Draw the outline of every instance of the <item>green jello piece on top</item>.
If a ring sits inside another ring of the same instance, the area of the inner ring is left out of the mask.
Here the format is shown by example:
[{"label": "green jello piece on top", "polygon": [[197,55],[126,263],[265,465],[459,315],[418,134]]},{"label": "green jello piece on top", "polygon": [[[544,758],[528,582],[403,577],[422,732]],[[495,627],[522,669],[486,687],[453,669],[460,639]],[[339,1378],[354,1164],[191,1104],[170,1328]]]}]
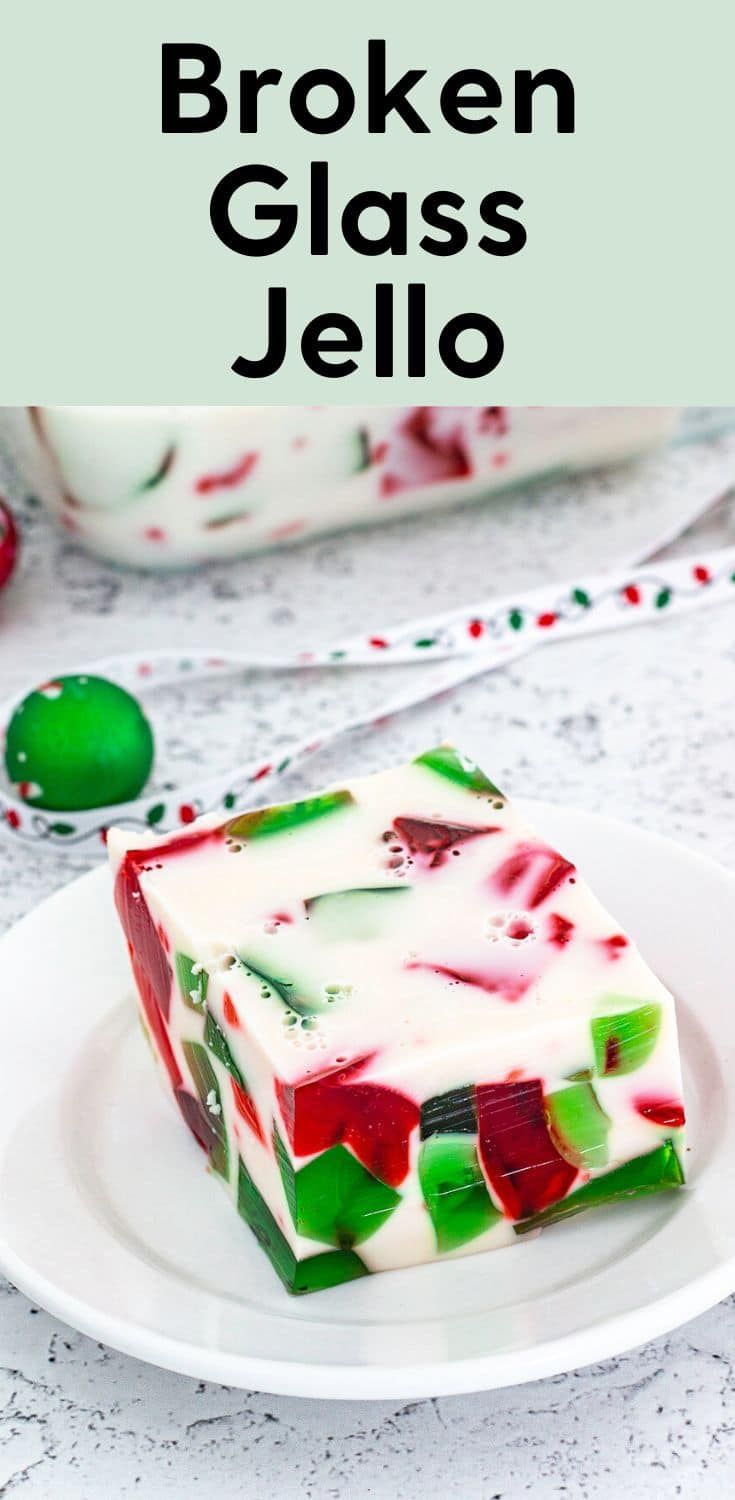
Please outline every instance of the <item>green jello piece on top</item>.
[{"label": "green jello piece on top", "polygon": [[404,885],[354,888],[325,893],[306,899],[305,906],[308,917],[314,924],[320,938],[326,941],[345,939],[368,940],[380,935],[383,929],[386,907],[393,907],[393,902],[385,898],[405,897],[411,889]]},{"label": "green jello piece on top", "polygon": [[244,1078],[233,1057],[225,1035],[210,1012],[208,1010],[205,1023],[204,1039],[207,1047],[219,1060],[241,1089],[247,1092],[247,1088]]},{"label": "green jello piece on top", "polygon": [[551,1137],[558,1151],[571,1163],[581,1168],[596,1169],[605,1166],[608,1160],[607,1138],[610,1126],[610,1119],[600,1105],[590,1081],[575,1081],[545,1097],[544,1104]]},{"label": "green jello piece on top", "polygon": [[240,953],[237,960],[247,976],[258,982],[263,997],[276,996],[288,1010],[303,1018],[310,1018],[326,1008],[326,1000],[307,995],[299,987],[297,982],[283,976],[275,976],[253,961],[249,955]]},{"label": "green jello piece on top", "polygon": [[654,1151],[633,1159],[591,1180],[559,1202],[519,1223],[514,1225],[516,1233],[521,1234],[571,1216],[586,1209],[625,1198],[645,1195],[679,1187],[684,1183],[684,1173],[672,1142],[668,1140]]},{"label": "green jello piece on top", "polygon": [[208,975],[205,969],[199,967],[196,973],[194,960],[183,953],[177,952],[175,956],[174,965],[179,989],[184,1003],[191,1009],[197,1011],[201,1014],[206,1001],[208,984]]},{"label": "green jello piece on top", "polygon": [[228,1178],[228,1145],[219,1084],[205,1047],[199,1043],[187,1041],[183,1043],[183,1050],[202,1108],[206,1111],[209,1125],[213,1133],[214,1141],[210,1154],[210,1161],[214,1170],[224,1178]]},{"label": "green jello piece on top", "polygon": [[641,1067],[649,1058],[655,1049],[661,1026],[661,1005],[652,1001],[637,1008],[594,1018],[591,1023],[591,1030],[597,1075],[605,1077],[627,1074]]},{"label": "green jello piece on top", "polygon": [[299,1261],[242,1162],[239,1162],[238,1207],[241,1216],[252,1230],[288,1291],[297,1294],[320,1290],[367,1275],[369,1270],[357,1254],[350,1250],[330,1250]]},{"label": "green jello piece on top", "polygon": [[475,1142],[463,1134],[433,1135],[423,1143],[420,1150],[418,1171],[422,1191],[435,1233],[438,1250],[446,1253],[477,1237],[498,1222],[502,1216],[490,1197],[479,1162]]},{"label": "green jello piece on top", "polygon": [[472,791],[488,794],[505,801],[503,794],[497,787],[476,764],[461,756],[453,746],[443,745],[423,753],[414,759],[414,764],[424,766],[447,779]]},{"label": "green jello piece on top", "polygon": [[374,1176],[341,1144],[322,1153],[301,1169],[295,1170],[282,1143],[277,1143],[276,1153],[288,1204],[297,1232],[309,1238],[347,1250],[367,1239],[381,1227],[400,1202],[400,1194]]},{"label": "green jello piece on top", "polygon": [[239,815],[225,825],[226,836],[234,840],[248,840],[287,831],[314,821],[354,803],[354,798],[348,790],[336,790],[304,800],[252,810]]}]

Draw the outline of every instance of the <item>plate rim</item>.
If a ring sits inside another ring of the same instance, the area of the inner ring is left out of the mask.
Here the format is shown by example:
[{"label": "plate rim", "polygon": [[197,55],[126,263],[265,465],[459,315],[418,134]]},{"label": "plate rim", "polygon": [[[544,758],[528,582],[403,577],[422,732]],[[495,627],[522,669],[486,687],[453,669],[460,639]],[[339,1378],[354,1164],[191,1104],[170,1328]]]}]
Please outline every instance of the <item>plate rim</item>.
[{"label": "plate rim", "polygon": [[[61,1289],[16,1253],[6,1235],[0,1206],[0,1272],[29,1299],[81,1333],[124,1354],[174,1372],[220,1384],[303,1399],[372,1400],[417,1399],[500,1389],[555,1376],[619,1356],[687,1323],[735,1291],[735,1245],[732,1254],[678,1289],[666,1293],[646,1305],[608,1316],[579,1330],[500,1354],[490,1351],[472,1357],[397,1364],[323,1363],[270,1359],[244,1352],[225,1351],[152,1330],[143,1323],[120,1319]],[[537,819],[547,811],[631,836],[663,852],[672,848],[735,890],[735,873],[709,855],[648,828],[587,809],[535,798],[518,798],[513,800],[521,812]],[[100,885],[109,878],[107,866],[101,862],[58,888],[0,935],[0,958],[6,940],[17,935],[55,905],[69,899],[70,893]]]}]

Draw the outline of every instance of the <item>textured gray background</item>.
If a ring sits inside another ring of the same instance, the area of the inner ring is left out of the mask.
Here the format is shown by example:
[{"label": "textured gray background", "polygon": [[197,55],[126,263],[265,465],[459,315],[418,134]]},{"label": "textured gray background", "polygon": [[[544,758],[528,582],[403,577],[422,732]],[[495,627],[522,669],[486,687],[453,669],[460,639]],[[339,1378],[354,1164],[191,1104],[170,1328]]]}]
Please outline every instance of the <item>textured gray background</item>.
[{"label": "textured gray background", "polygon": [[[735,1302],[724,1303],[670,1337],[601,1366],[509,1391],[415,1403],[329,1404],[238,1392],[165,1373],[107,1350],[59,1324],[0,1281],[0,1492],[29,1500],[170,1495],[319,1497],[445,1495],[618,1497],[634,1487],[646,1497],[730,1495],[735,1454]],[[6,462],[0,489],[11,493],[24,529],[24,559],[15,587],[0,596],[0,695],[101,651],[185,642],[263,646],[266,632],[282,650],[518,585],[632,555],[647,532],[658,537],[685,507],[674,474],[655,467],[562,492],[317,543],[285,553],[167,579],[120,573],[89,558],[55,533]],[[494,746],[489,768],[509,790],[606,811],[675,837],[735,867],[732,707],[735,700],[735,609],[730,607],[611,636],[553,647],[392,724],[321,753],[289,790],[353,770],[369,770],[447,735],[469,746]],[[151,705],[161,750],[160,781],[203,763],[227,764],[236,752],[254,755],[381,697],[386,685],[379,672],[271,680],[248,676],[185,697],[179,692]],[[0,928],[19,916],[81,867],[69,854],[37,854],[6,841],[0,844]],[[735,539],[735,504],[725,501],[701,536],[709,546]]]}]

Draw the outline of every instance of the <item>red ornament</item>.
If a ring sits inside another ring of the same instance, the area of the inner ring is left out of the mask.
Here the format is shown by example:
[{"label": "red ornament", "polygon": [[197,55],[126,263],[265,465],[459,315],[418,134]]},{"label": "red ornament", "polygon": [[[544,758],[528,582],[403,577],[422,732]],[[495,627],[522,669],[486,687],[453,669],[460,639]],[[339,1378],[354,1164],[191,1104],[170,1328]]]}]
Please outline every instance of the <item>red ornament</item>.
[{"label": "red ornament", "polygon": [[630,584],[624,587],[623,592],[624,597],[629,604],[635,606],[639,605],[641,601],[641,595],[640,588],[634,584]]},{"label": "red ornament", "polygon": [[698,565],[693,568],[693,578],[699,583],[704,585],[711,581],[711,574],[709,569],[703,565]]},{"label": "red ornament", "polygon": [[556,623],[557,617],[556,613],[552,612],[543,612],[537,616],[536,625],[541,628],[550,628]]},{"label": "red ornament", "polygon": [[11,511],[5,502],[0,497],[0,589],[8,582],[15,568],[19,547],[19,539],[17,529]]}]

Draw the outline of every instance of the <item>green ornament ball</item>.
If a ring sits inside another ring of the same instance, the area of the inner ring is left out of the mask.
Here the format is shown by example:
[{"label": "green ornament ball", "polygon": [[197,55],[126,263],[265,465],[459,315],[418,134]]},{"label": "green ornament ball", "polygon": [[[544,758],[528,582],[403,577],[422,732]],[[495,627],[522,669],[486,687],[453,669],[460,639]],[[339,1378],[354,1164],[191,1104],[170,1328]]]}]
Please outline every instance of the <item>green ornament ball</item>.
[{"label": "green ornament ball", "polygon": [[5,753],[6,774],[22,799],[33,807],[56,811],[78,811],[124,802],[137,796],[147,781],[153,762],[154,745],[151,727],[134,697],[116,684],[97,676],[71,675],[53,679],[29,694],[15,710],[7,730]]}]

